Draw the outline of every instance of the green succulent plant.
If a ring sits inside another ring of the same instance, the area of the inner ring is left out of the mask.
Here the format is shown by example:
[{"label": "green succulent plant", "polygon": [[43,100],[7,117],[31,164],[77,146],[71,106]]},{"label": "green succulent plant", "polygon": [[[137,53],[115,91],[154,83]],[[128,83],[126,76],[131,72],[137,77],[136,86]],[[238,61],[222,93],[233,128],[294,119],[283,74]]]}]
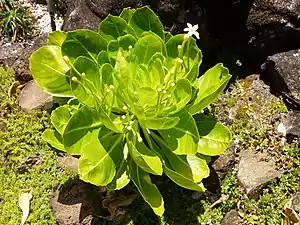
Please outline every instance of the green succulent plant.
[{"label": "green succulent plant", "polygon": [[164,173],[177,184],[185,188],[198,191],[205,191],[201,180],[209,176],[209,169],[207,165],[210,156],[221,154],[231,142],[231,134],[227,128],[212,118],[201,113],[225,88],[231,76],[226,68],[220,63],[198,78],[202,55],[194,39],[188,35],[180,34],[174,36],[165,32],[159,18],[147,7],[135,9],[124,9],[120,16],[109,16],[100,23],[98,32],[83,29],[65,33],[60,31],[49,34],[48,45],[40,48],[30,57],[30,69],[37,83],[47,92],[57,96],[69,98],[68,104],[59,107],[52,112],[51,119],[54,129],[46,129],[42,137],[54,147],[70,154],[79,156],[79,175],[82,180],[100,186],[106,186],[111,189],[118,190],[126,186],[131,179],[144,199],[160,217],[164,211],[164,202],[159,190],[151,181],[150,175],[160,175]]}]

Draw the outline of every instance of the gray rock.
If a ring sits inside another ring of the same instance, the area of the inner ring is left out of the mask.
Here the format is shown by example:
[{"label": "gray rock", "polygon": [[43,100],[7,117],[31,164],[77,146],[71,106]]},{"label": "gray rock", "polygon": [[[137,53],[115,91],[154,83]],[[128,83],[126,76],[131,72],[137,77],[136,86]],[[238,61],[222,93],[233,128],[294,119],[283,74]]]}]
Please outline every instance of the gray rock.
[{"label": "gray rock", "polygon": [[47,93],[43,92],[41,88],[38,86],[34,80],[28,82],[22,90],[19,96],[19,106],[20,106],[22,110],[29,112],[35,109],[46,108],[51,108],[53,97]]},{"label": "gray rock", "polygon": [[221,224],[222,225],[242,225],[242,220],[239,216],[238,212],[236,210],[232,210],[228,212],[225,216]]},{"label": "gray rock", "polygon": [[58,157],[57,159],[58,163],[61,167],[65,167],[69,169],[69,170],[76,171],[77,173],[78,169],[78,159],[74,157],[70,156],[67,156],[63,157]]},{"label": "gray rock", "polygon": [[234,165],[236,161],[236,157],[234,149],[234,147],[232,146],[226,150],[226,152],[219,156],[212,164],[212,166],[215,171],[220,179],[223,179],[227,172],[231,170]]},{"label": "gray rock", "polygon": [[287,136],[292,136],[292,138],[295,137],[300,137],[300,111],[297,111],[296,110],[288,112],[287,117],[284,122],[284,124],[287,130]]},{"label": "gray rock", "polygon": [[29,59],[32,53],[42,46],[46,45],[47,41],[47,34],[45,34],[41,36],[36,38],[31,46],[29,46],[23,49],[23,51],[19,53],[19,57],[18,58],[13,65],[13,68],[16,74],[15,74],[17,79],[19,80],[28,81],[32,79],[31,72],[30,74],[29,67]]},{"label": "gray rock", "polygon": [[254,150],[246,150],[240,153],[240,160],[238,165],[238,169],[237,178],[239,183],[244,189],[249,198],[257,198],[261,190],[267,182],[273,179],[278,177],[283,171],[276,170],[276,165],[274,160],[265,152],[257,152]]},{"label": "gray rock", "polygon": [[298,214],[300,217],[300,191],[299,191],[293,196],[292,201],[292,207]]},{"label": "gray rock", "polygon": [[263,77],[270,82],[270,86],[276,90],[274,91],[284,94],[291,104],[300,109],[300,78],[299,74],[300,66],[300,50],[292,50],[292,51],[275,54],[275,55],[268,57],[266,62],[262,65],[263,73]]},{"label": "gray rock", "polygon": [[248,50],[252,51],[253,56],[263,59],[268,56],[276,53],[298,48],[300,47],[299,39],[300,37],[300,29],[299,31],[300,24],[298,19],[300,12],[300,0],[254,0],[250,8],[246,23],[246,26],[249,32],[250,36],[248,41],[250,49]]},{"label": "gray rock", "polygon": [[11,67],[15,62],[21,54],[24,48],[22,44],[18,43],[8,43],[4,45],[0,45],[0,65],[4,66],[5,67]]}]

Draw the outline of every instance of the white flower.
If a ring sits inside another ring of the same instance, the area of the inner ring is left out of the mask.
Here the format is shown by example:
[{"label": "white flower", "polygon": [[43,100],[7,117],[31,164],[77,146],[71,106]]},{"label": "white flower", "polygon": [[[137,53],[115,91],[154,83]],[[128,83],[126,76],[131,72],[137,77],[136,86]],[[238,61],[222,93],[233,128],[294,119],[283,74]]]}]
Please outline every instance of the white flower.
[{"label": "white flower", "polygon": [[200,39],[199,34],[197,31],[198,29],[198,24],[197,24],[193,26],[192,24],[188,23],[187,24],[188,27],[184,29],[185,32],[189,32],[187,34],[187,36],[192,37],[193,35],[198,39]]},{"label": "white flower", "polygon": [[109,85],[110,90],[111,89],[114,89],[114,85]]},{"label": "white flower", "polygon": [[277,131],[278,133],[284,135],[282,136],[286,136],[286,128],[283,123],[280,123],[277,128]]}]

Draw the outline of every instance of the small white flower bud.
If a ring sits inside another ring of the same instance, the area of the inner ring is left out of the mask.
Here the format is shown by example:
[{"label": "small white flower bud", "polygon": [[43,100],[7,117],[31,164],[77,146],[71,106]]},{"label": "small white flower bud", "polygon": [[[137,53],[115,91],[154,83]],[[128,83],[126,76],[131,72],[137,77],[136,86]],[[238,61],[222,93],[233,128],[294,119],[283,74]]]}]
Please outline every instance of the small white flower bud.
[{"label": "small white flower bud", "polygon": [[139,135],[138,140],[138,142],[143,142],[142,136],[141,138]]},{"label": "small white flower bud", "polygon": [[180,64],[184,63],[182,62],[184,61],[180,58],[177,58],[177,62]]},{"label": "small white flower bud", "polygon": [[175,85],[175,83],[173,82],[170,84],[173,88]]},{"label": "small white flower bud", "polygon": [[78,82],[78,78],[74,76],[71,78],[73,82]]},{"label": "small white flower bud", "polygon": [[132,45],[129,45],[128,48],[130,50],[133,48]]},{"label": "small white flower bud", "polygon": [[106,89],[106,92],[110,92],[110,89]]},{"label": "small white flower bud", "polygon": [[114,85],[109,85],[110,90],[111,89],[114,89]]},{"label": "small white flower bud", "polygon": [[127,130],[132,130],[132,127],[131,126],[127,126]]},{"label": "small white flower bud", "polygon": [[163,90],[161,88],[157,88],[157,92],[161,92]]},{"label": "small white flower bud", "polygon": [[167,93],[166,90],[163,90],[163,93],[166,94]]},{"label": "small white flower bud", "polygon": [[171,98],[171,94],[168,94],[167,97],[170,98]]},{"label": "small white flower bud", "polygon": [[138,94],[137,91],[134,91],[133,94],[136,95]]},{"label": "small white flower bud", "polygon": [[135,122],[131,120],[129,123],[131,125],[135,124],[133,123]]},{"label": "small white flower bud", "polygon": [[126,116],[124,115],[121,116],[122,119],[126,119]]},{"label": "small white flower bud", "polygon": [[178,45],[178,49],[179,51],[182,47],[182,45]]},{"label": "small white flower bud", "polygon": [[85,77],[85,73],[84,72],[80,75],[83,77]]},{"label": "small white flower bud", "polygon": [[129,108],[127,106],[123,106],[123,110],[125,110]]}]

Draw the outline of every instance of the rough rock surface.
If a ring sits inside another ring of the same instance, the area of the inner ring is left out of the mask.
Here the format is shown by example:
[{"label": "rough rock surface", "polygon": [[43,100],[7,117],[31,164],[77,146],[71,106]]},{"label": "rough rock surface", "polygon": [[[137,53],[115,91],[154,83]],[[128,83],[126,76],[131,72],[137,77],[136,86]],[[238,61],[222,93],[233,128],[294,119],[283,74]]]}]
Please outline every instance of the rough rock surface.
[{"label": "rough rock surface", "polygon": [[219,156],[212,164],[212,166],[215,171],[218,175],[218,176],[221,180],[226,174],[233,166],[235,164],[236,158],[235,152],[233,147],[231,147],[227,149],[226,152]]},{"label": "rough rock surface", "polygon": [[70,156],[65,156],[63,157],[58,157],[57,159],[58,163],[61,167],[65,167],[69,169],[70,170],[77,171],[78,169],[78,159],[74,157]]},{"label": "rough rock surface", "polygon": [[300,109],[300,77],[299,73],[300,67],[300,50],[291,50],[293,51],[279,53],[268,57],[266,62],[262,65],[263,71],[263,77],[269,81],[271,86],[277,89],[276,92],[280,92],[284,94],[291,104]]},{"label": "rough rock surface", "polygon": [[222,225],[242,225],[242,220],[239,216],[238,212],[236,210],[232,210],[228,212],[225,216],[221,224]]},{"label": "rough rock surface", "polygon": [[298,214],[299,216],[300,214],[300,191],[299,191],[293,196],[292,203],[292,207]]},{"label": "rough rock surface", "polygon": [[300,47],[300,29],[299,31],[300,23],[299,19],[300,9],[300,0],[254,0],[250,8],[246,24],[247,28],[250,32],[249,46],[251,47],[252,54],[262,59],[268,56],[279,52],[288,51],[292,49],[296,49]]},{"label": "rough rock surface", "polygon": [[0,42],[0,65],[2,65],[5,67],[11,67],[20,55],[23,50],[24,46],[20,43],[8,43],[2,45],[2,47]]},{"label": "rough rock surface", "polygon": [[32,53],[42,46],[46,44],[47,42],[47,35],[45,34],[36,39],[33,43],[33,44],[25,48],[20,54],[18,58],[13,65],[13,68],[16,74],[17,79],[27,81],[31,80],[32,78],[31,74],[29,70],[29,59]]},{"label": "rough rock surface", "polygon": [[[92,214],[97,214],[102,210],[96,207],[101,205],[101,201],[99,194],[92,185],[86,183],[79,181],[72,186],[64,188],[63,187],[55,192],[54,196],[51,200],[51,206],[55,217],[59,225],[71,225],[71,224],[89,225],[94,224],[97,219],[93,218]],[[96,223],[97,225],[102,223]]]},{"label": "rough rock surface", "polygon": [[291,111],[287,114],[287,118],[285,119],[284,126],[285,124],[287,131],[286,129],[287,136],[291,135],[293,139],[293,137],[300,137],[300,111],[299,111],[293,110],[295,111]]},{"label": "rough rock surface", "polygon": [[51,108],[51,106],[53,98],[52,96],[42,91],[40,87],[36,84],[34,80],[28,82],[22,90],[19,96],[19,106],[20,106],[22,110],[29,112],[35,109],[44,108]]},{"label": "rough rock surface", "polygon": [[278,177],[282,172],[277,170],[275,162],[267,153],[263,152],[258,152],[251,150],[247,150],[240,153],[240,160],[238,165],[238,169],[237,178],[239,183],[245,190],[245,191],[250,198],[256,198],[259,194],[264,185],[269,181],[273,179]]}]

